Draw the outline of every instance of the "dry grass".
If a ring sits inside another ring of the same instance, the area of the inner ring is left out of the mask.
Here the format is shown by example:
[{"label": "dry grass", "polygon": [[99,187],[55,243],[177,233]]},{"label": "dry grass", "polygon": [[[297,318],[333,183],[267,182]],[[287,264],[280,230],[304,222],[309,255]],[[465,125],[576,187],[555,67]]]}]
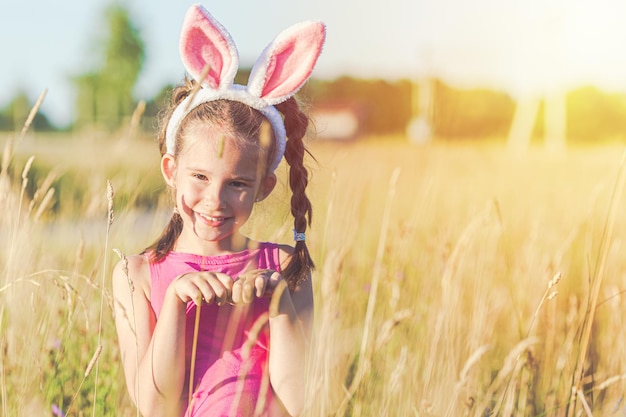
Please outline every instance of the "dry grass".
[{"label": "dry grass", "polygon": [[[318,269],[314,275],[317,302],[315,352],[310,368],[308,416],[482,416],[486,415],[561,416],[624,414],[622,399],[626,380],[625,315],[626,259],[623,255],[626,230],[618,173],[623,150],[620,146],[572,149],[557,155],[534,149],[518,157],[495,145],[436,144],[418,148],[397,140],[375,140],[346,144],[317,143],[311,147],[319,162],[313,169],[311,195],[316,209],[313,230],[307,235]],[[161,198],[155,217],[148,217],[128,190],[140,187],[146,176],[159,176],[147,167],[158,162],[155,144],[148,141],[98,139],[26,137],[14,159],[2,152],[7,164],[0,179],[0,259],[1,411],[2,416],[51,415],[54,405],[64,412],[75,395],[70,414],[136,415],[127,399],[115,337],[108,278],[101,282],[114,257],[106,257],[113,247],[132,254],[151,241],[163,225],[168,199]],[[84,206],[65,211],[47,172],[31,173],[40,158],[39,149],[51,149],[42,157],[62,175],[74,161],[92,177],[94,191],[83,195]],[[289,215],[284,202],[288,191],[279,189],[259,209],[247,230],[254,238],[290,241]],[[124,168],[111,180],[117,192],[131,196],[110,225],[106,195],[106,164],[119,164],[122,158]],[[70,148],[82,157],[71,158]]]}]

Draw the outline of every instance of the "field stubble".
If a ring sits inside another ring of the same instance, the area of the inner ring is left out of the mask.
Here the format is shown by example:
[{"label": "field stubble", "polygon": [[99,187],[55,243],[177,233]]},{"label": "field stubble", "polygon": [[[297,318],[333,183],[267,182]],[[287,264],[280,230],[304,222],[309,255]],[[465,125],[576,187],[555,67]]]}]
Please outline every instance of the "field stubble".
[{"label": "field stubble", "polygon": [[[308,416],[482,416],[486,415],[553,416],[623,413],[626,367],[624,312],[626,218],[621,215],[619,201],[612,202],[623,150],[620,146],[576,148],[557,154],[534,148],[519,156],[498,145],[437,143],[418,147],[390,138],[342,144],[314,143],[310,194],[315,208],[313,229],[306,235],[318,267],[313,277],[316,294],[316,333],[309,388]],[[160,183],[156,146],[152,141],[26,137],[0,179],[1,234],[0,253],[1,414],[6,416],[47,415],[68,411],[120,416],[134,415],[122,378],[112,316],[109,276],[113,262],[112,248],[134,254],[154,239],[169,215],[169,201]],[[284,166],[280,168],[281,186],[256,210],[246,231],[254,238],[288,242],[290,233]],[[106,179],[116,190],[115,220],[107,234]],[[100,344],[98,377],[86,370]],[[102,330],[98,330],[101,294],[105,294]],[[63,190],[44,202],[46,192],[56,187]],[[32,153],[36,157],[30,169],[26,161]]]}]

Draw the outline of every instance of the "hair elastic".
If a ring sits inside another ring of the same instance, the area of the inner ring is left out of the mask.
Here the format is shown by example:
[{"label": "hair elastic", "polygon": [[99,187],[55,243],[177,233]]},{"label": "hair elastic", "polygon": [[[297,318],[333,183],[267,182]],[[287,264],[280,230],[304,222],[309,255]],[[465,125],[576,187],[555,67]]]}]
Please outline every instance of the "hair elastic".
[{"label": "hair elastic", "polygon": [[274,106],[290,98],[297,92],[310,76],[320,54],[325,38],[325,25],[320,22],[305,22],[294,25],[283,31],[266,47],[252,68],[247,86],[233,84],[239,63],[238,51],[230,35],[222,25],[201,5],[194,5],[186,12],[179,43],[179,49],[183,64],[191,77],[202,86],[198,92],[182,101],[174,111],[169,121],[166,132],[166,152],[174,155],[176,135],[184,118],[196,107],[207,102],[223,99],[241,102],[261,112],[271,124],[276,140],[275,152],[270,163],[270,169],[274,171],[282,159],[286,144],[286,136],[284,122],[279,112]]},{"label": "hair elastic", "polygon": [[296,232],[295,228],[293,231],[294,235],[294,241],[298,242],[302,241],[303,242],[306,240],[304,232]]}]

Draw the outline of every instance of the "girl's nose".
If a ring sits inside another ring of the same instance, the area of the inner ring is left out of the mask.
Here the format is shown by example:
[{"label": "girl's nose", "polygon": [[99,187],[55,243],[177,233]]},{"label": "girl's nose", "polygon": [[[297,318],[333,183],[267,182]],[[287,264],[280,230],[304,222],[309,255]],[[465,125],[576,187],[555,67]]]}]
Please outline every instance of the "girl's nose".
[{"label": "girl's nose", "polygon": [[224,187],[220,184],[213,182],[206,187],[204,195],[204,202],[207,207],[211,209],[217,209],[222,208],[223,202]]}]

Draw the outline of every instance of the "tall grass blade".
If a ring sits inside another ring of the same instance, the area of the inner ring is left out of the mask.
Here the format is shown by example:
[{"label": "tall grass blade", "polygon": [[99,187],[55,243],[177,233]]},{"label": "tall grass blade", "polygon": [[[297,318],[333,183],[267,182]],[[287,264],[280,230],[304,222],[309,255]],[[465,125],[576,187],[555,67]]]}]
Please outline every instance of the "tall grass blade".
[{"label": "tall grass blade", "polygon": [[589,349],[591,332],[595,317],[600,290],[606,269],[606,264],[612,243],[615,223],[626,178],[626,150],[624,150],[611,197],[608,211],[605,222],[598,252],[598,257],[591,283],[591,291],[590,300],[583,325],[578,354],[577,357],[577,363],[573,377],[571,405],[574,413],[576,398],[579,398],[584,371],[584,367]]},{"label": "tall grass blade", "polygon": [[391,214],[391,208],[395,195],[397,183],[400,173],[400,169],[396,167],[390,176],[388,194],[385,203],[385,210],[383,215],[378,246],[374,265],[363,330],[363,334],[361,340],[361,346],[359,352],[357,369],[353,380],[339,409],[341,414],[354,394],[366,373],[369,366],[369,357],[368,350],[370,339],[370,334],[373,324],[374,311],[376,302],[379,283],[383,270],[383,259],[388,235],[389,221]]}]

